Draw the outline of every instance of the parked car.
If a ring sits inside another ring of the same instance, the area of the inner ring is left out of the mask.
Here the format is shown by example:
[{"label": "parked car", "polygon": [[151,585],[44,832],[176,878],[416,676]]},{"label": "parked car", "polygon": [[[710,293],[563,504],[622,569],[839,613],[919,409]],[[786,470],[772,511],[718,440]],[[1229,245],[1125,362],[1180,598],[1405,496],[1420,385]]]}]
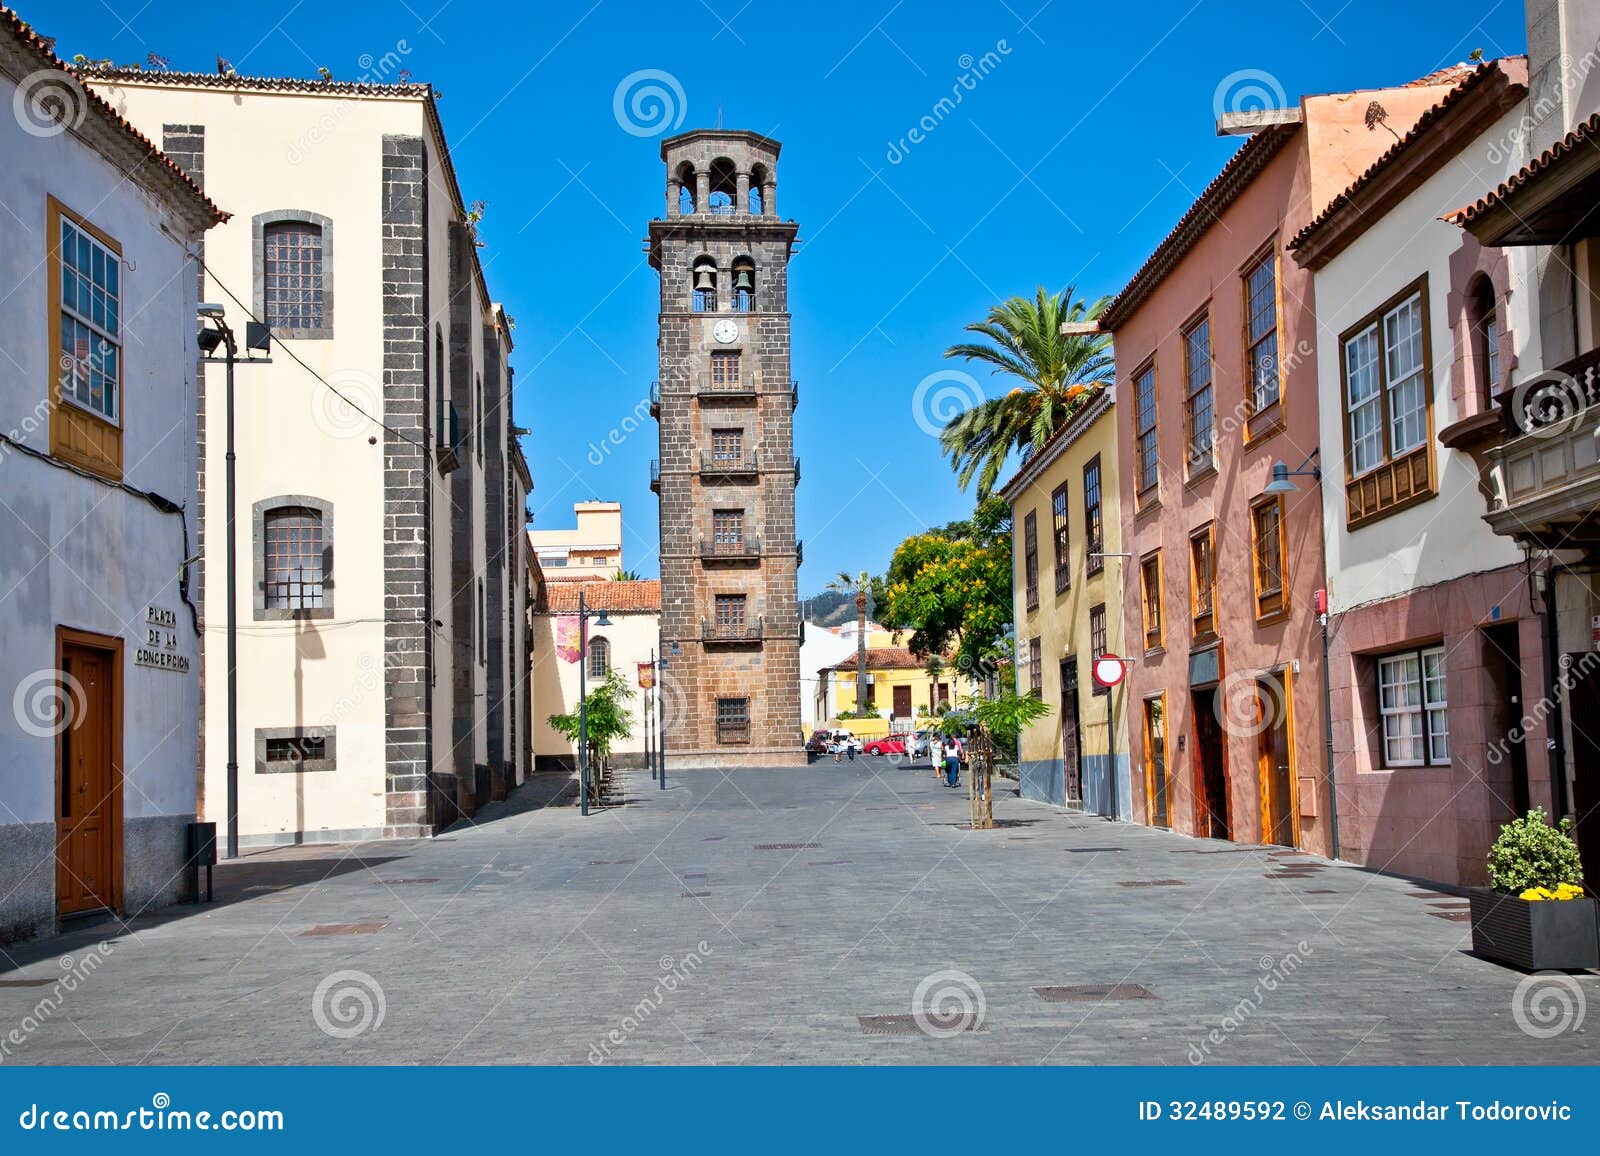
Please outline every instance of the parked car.
[{"label": "parked car", "polygon": [[828,737],[829,749],[836,743],[840,745],[841,750],[852,750],[857,753],[861,753],[863,749],[862,741],[852,732],[845,728],[835,728],[827,733]]},{"label": "parked car", "polygon": [[871,740],[865,744],[864,750],[867,755],[905,755],[908,749],[907,744],[907,736],[899,735],[891,735],[884,738]]},{"label": "parked car", "polygon": [[804,748],[807,753],[828,753],[831,739],[829,733],[825,730],[816,730],[806,742]]}]

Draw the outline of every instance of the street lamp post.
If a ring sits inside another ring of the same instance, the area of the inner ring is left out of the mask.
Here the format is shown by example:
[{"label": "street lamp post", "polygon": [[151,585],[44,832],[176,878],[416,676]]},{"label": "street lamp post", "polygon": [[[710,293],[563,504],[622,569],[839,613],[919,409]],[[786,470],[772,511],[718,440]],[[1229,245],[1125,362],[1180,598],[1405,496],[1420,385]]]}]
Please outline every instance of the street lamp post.
[{"label": "street lamp post", "polygon": [[580,686],[579,723],[580,815],[587,816],[589,812],[589,779],[587,729],[587,702],[586,677],[589,658],[589,645],[587,633],[587,620],[592,614],[598,627],[609,627],[611,623],[605,609],[592,612],[587,609],[585,594],[580,588],[578,601]]},{"label": "street lamp post", "polygon": [[[239,857],[238,816],[237,605],[236,496],[236,462],[234,432],[234,372],[237,348],[234,333],[225,321],[223,305],[202,302],[196,310],[203,325],[196,338],[206,362],[222,361],[226,367],[225,410],[225,541],[226,559],[225,572],[227,675],[227,731],[226,797],[227,823],[226,856],[231,859]],[[269,340],[266,327],[252,320],[246,331],[247,348],[266,350]],[[220,359],[213,356],[219,345],[225,350],[225,357]],[[251,362],[270,363],[268,358],[249,358]]]},{"label": "street lamp post", "polygon": [[[1107,776],[1108,800],[1111,812],[1109,817],[1115,820],[1119,819],[1117,772],[1115,760],[1115,727],[1114,722],[1115,710],[1114,699],[1117,687],[1108,685],[1105,689],[1107,702]],[[1113,559],[1118,563],[1118,591],[1123,594],[1124,580],[1123,565],[1134,556],[1129,552],[1101,552],[1089,553],[1090,558]],[[1130,795],[1130,820],[1132,816],[1132,799]],[[1119,600],[1118,611],[1120,616],[1123,608]],[[1099,656],[1092,656],[1092,660],[1098,660]],[[1130,765],[1130,778],[1133,769]]]}]

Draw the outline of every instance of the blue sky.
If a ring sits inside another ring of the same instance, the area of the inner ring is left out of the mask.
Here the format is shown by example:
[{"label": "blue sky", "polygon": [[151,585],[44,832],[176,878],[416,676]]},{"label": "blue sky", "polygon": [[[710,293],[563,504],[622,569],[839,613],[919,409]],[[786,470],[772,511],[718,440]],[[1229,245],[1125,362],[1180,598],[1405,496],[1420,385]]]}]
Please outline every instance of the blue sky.
[{"label": "blue sky", "polygon": [[[622,80],[644,70],[669,74],[669,126],[750,128],[783,141],[779,212],[800,222],[802,243],[792,265],[793,371],[802,384],[795,439],[804,464],[797,513],[807,552],[800,590],[814,594],[838,569],[881,571],[900,539],[971,510],[928,432],[944,381],[917,390],[930,374],[961,367],[941,354],[1002,297],[1075,282],[1085,296],[1115,293],[1238,145],[1213,135],[1215,102],[1251,99],[1251,89],[1297,95],[1404,82],[1483,49],[1488,57],[1525,50],[1522,5],[1516,0],[1288,0],[1274,5],[1198,0],[1079,4],[1017,0],[776,4],[685,0],[670,6],[614,0],[513,4],[484,0],[296,0],[199,8],[176,0],[20,0],[21,15],[58,42],[58,52],[133,63],[156,51],[178,69],[211,69],[220,53],[242,73],[356,78],[389,53],[444,93],[441,110],[466,199],[488,202],[481,232],[491,291],[516,319],[517,416],[534,473],[536,526],[569,526],[572,501],[597,497],[624,502],[628,565],[655,575],[656,501],[646,485],[656,425],[632,417],[656,373],[656,279],[640,248],[648,220],[662,211],[664,180],[651,124],[625,131],[613,107]],[[935,124],[917,143],[908,134],[926,116]],[[944,115],[935,106],[959,89],[961,103]],[[622,444],[593,453],[615,429]],[[979,375],[990,394],[1009,387]]]}]

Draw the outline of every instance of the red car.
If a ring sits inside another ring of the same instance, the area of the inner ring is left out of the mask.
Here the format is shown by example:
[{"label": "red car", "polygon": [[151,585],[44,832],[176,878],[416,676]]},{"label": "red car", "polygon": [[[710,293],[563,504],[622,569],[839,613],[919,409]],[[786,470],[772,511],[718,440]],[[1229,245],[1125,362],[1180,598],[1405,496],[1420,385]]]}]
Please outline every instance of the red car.
[{"label": "red car", "polygon": [[905,755],[907,750],[905,736],[897,735],[892,735],[885,738],[872,740],[865,744],[864,751],[867,755]]}]

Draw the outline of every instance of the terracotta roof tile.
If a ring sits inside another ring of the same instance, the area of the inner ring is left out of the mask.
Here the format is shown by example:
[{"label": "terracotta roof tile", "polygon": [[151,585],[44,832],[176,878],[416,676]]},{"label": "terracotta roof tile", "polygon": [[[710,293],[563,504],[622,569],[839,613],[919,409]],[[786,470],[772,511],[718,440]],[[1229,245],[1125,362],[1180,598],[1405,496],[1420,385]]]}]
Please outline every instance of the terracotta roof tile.
[{"label": "terracotta roof tile", "polygon": [[170,84],[258,91],[316,93],[342,95],[419,97],[438,96],[430,84],[421,82],[381,83],[288,77],[253,76],[234,73],[178,71],[117,66],[88,65],[78,69],[84,76],[98,80]]},{"label": "terracotta roof tile", "polygon": [[[1506,75],[1499,60],[1470,68],[1441,99],[1422,113],[1408,132],[1387,150],[1294,236],[1287,246],[1288,251],[1297,251],[1305,245],[1358,194],[1373,183],[1467,96],[1492,77]],[[1444,83],[1424,78],[1406,87],[1420,87],[1426,83]],[[1432,75],[1447,77],[1455,71],[1448,69]]]},{"label": "terracotta roof tile", "polygon": [[184,194],[194,199],[216,223],[227,221],[231,215],[211,201],[189,175],[128,121],[108,102],[84,83],[86,71],[71,67],[57,56],[53,48],[53,42],[41,36],[11,8],[0,5],[0,26],[8,32],[46,67],[58,70],[69,78],[70,87],[82,95],[87,110],[107,120],[143,149],[148,159],[156,162],[171,180],[175,181]]},{"label": "terracotta roof tile", "polygon": [[[889,670],[922,669],[926,664],[925,660],[917,658],[907,647],[892,646],[868,648],[866,652],[868,670]],[[857,669],[857,657],[852,655],[833,666],[834,670],[852,672]]]},{"label": "terracotta roof tile", "polygon": [[586,581],[547,582],[539,612],[554,614],[577,613],[579,594],[583,594],[587,609],[624,613],[657,613],[660,609],[660,580],[621,581],[597,579]]},{"label": "terracotta roof tile", "polygon": [[1446,215],[1443,219],[1462,227],[1469,226],[1485,213],[1498,205],[1553,165],[1582,147],[1600,147],[1600,112],[1579,124],[1559,141],[1530,162],[1487,195]]}]

